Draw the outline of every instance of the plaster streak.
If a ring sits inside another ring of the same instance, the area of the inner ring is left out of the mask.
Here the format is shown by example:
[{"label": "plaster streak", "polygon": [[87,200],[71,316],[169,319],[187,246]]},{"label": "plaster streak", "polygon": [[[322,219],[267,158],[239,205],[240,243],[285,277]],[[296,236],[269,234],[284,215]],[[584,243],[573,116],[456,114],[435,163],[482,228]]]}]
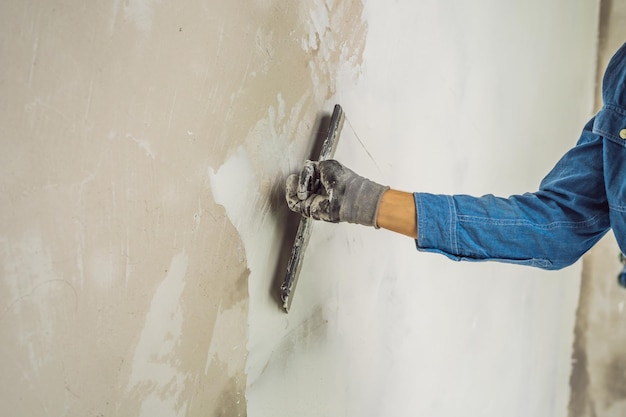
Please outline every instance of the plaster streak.
[{"label": "plaster streak", "polygon": [[135,390],[147,391],[143,398],[140,416],[168,415],[173,416],[184,415],[184,404],[180,403],[187,375],[175,367],[178,360],[177,345],[182,333],[183,315],[180,306],[180,299],[185,287],[185,278],[189,261],[188,255],[183,252],[176,255],[172,258],[166,277],[156,291],[151,303],[140,339],[135,350],[131,373],[127,387],[129,393]]},{"label": "plaster streak", "polygon": [[171,128],[172,118],[173,116],[176,102],[178,93],[178,90],[175,90],[173,99],[172,100],[172,104],[171,104],[169,113],[168,118],[168,126],[167,124],[168,132]]},{"label": "plaster streak", "polygon": [[37,62],[37,59],[39,47],[39,37],[37,37],[33,43],[32,54],[30,69],[29,73],[28,84],[29,87],[32,87],[32,83],[33,77]]},{"label": "plaster streak", "polygon": [[10,306],[15,312],[19,314],[19,305],[15,302],[22,299],[27,295],[31,294],[34,288],[55,277],[51,254],[47,248],[45,247],[40,235],[35,233],[26,233],[19,242],[12,242],[5,238],[1,241],[4,253],[8,255],[3,257],[2,261],[4,273],[3,274],[3,280],[6,286],[9,290],[9,296],[11,300],[3,310],[6,313]]},{"label": "plaster streak", "polygon": [[109,20],[108,29],[111,34],[114,30],[116,25],[117,17],[119,13],[121,0],[113,0],[112,11],[111,16]]},{"label": "plaster streak", "polygon": [[330,23],[329,10],[323,1],[316,1],[314,8],[309,10],[309,32],[308,36],[303,43],[303,47],[306,52],[323,49],[322,58],[328,58],[328,49],[329,45],[321,41],[325,34],[330,28]]},{"label": "plaster streak", "polygon": [[114,259],[111,252],[109,250],[105,251],[97,251],[90,256],[89,263],[89,269],[91,273],[91,277],[101,288],[106,289],[110,288],[113,282],[114,272]]},{"label": "plaster streak", "polygon": [[[215,172],[213,168],[209,168],[209,178],[212,192],[216,201],[220,204],[227,208],[229,217],[237,230],[241,232],[244,221],[253,223],[254,219],[252,219],[246,214],[254,214],[250,210],[250,201],[256,201],[259,197],[258,188],[255,184],[255,177],[250,159],[247,152],[244,147],[239,147],[233,155]],[[236,187],[231,185],[236,183]]]},{"label": "plaster streak", "polygon": [[235,376],[239,371],[245,367],[245,355],[240,355],[239,351],[245,349],[245,346],[239,344],[239,335],[245,332],[239,329],[246,324],[241,323],[241,317],[245,315],[245,309],[241,302],[228,310],[222,311],[221,302],[220,304],[211,339],[205,370],[205,374],[207,374],[211,365],[214,361],[219,361],[226,365],[229,378]]},{"label": "plaster streak", "polygon": [[154,160],[155,158],[155,154],[150,144],[147,140],[141,139],[139,139],[135,137],[131,134],[130,133],[126,133],[126,138],[130,139],[134,142],[145,152],[146,156],[147,156]]},{"label": "plaster streak", "polygon": [[125,18],[131,21],[142,34],[147,35],[151,34],[154,15],[154,8],[159,2],[159,0],[128,0],[123,8]]},{"label": "plaster streak", "polygon": [[133,269],[133,265],[131,260],[130,247],[130,241],[128,228],[126,228],[126,239],[124,243],[123,243],[121,255],[125,260],[125,281],[124,286],[127,288]]}]

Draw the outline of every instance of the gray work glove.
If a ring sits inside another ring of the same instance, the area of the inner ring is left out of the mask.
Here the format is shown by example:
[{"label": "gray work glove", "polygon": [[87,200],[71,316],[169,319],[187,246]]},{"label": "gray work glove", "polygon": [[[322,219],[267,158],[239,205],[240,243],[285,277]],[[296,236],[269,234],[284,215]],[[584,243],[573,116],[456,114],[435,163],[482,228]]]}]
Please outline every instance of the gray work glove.
[{"label": "gray work glove", "polygon": [[358,175],[335,160],[316,161],[306,161],[301,174],[289,176],[286,182],[286,200],[290,209],[306,217],[335,223],[340,222],[354,223],[378,228],[376,222],[379,204],[383,194],[389,187],[383,186]]}]

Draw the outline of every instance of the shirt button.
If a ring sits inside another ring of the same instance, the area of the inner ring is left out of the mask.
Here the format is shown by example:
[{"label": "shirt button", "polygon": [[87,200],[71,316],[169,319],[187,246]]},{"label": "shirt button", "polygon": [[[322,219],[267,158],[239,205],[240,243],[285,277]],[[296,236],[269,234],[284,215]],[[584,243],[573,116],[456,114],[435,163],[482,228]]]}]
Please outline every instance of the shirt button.
[{"label": "shirt button", "polygon": [[622,129],[619,134],[622,139],[626,140],[626,129]]}]

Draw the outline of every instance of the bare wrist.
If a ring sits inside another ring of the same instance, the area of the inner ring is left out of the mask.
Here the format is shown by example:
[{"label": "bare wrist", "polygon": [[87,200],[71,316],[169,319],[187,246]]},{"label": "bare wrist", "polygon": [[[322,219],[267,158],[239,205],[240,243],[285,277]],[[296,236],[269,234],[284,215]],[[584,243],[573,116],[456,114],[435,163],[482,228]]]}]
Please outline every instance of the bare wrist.
[{"label": "bare wrist", "polygon": [[377,217],[377,225],[382,228],[406,235],[415,239],[417,237],[416,216],[415,201],[412,193],[389,189],[382,196]]}]

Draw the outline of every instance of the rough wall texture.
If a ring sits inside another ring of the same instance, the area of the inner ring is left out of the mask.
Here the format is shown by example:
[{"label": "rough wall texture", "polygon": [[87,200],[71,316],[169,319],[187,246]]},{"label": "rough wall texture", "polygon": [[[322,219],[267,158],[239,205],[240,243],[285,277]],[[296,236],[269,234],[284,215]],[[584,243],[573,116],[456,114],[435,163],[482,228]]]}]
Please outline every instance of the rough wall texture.
[{"label": "rough wall texture", "polygon": [[[221,167],[226,157],[241,146],[268,108],[297,109],[292,125],[278,119],[283,141],[274,145],[280,149],[299,137],[301,141],[290,150],[298,161],[303,158],[322,103],[333,91],[330,74],[338,61],[357,58],[365,33],[360,21],[360,2],[342,6],[317,1],[304,6],[296,2],[110,0],[101,2],[8,0],[0,4],[0,141],[0,265],[0,382],[3,413],[10,415],[169,415],[233,416],[246,414],[246,325],[248,306],[246,254],[238,233],[212,195],[206,170]],[[263,143],[247,143],[254,162],[274,165],[275,179],[282,179],[281,152],[263,150]],[[346,40],[321,48],[329,33],[344,25],[349,28]],[[281,187],[270,178],[263,185],[265,196]],[[325,10],[326,20],[315,21],[311,9]]]}]

